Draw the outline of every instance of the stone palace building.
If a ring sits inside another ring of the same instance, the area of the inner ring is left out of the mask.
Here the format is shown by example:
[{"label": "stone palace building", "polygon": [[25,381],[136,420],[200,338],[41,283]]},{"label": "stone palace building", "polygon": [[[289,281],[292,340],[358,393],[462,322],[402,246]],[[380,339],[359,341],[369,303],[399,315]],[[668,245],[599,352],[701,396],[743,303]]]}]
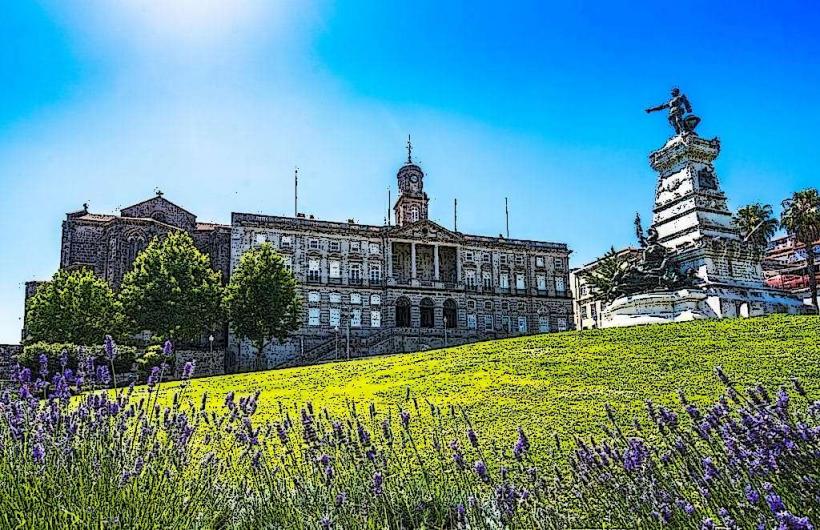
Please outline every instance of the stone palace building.
[{"label": "stone palace building", "polygon": [[[573,323],[568,258],[570,253],[567,244],[471,235],[448,229],[428,219],[428,197],[424,190],[424,172],[408,157],[407,163],[399,169],[397,177],[400,194],[393,208],[395,224],[372,225],[318,220],[298,213],[295,217],[232,213],[231,226],[199,222],[196,216],[157,193],[155,197],[120,210],[120,215],[102,215],[83,210],[67,214],[62,229],[61,268],[89,267],[116,288],[136,256],[152,238],[178,229],[188,232],[199,249],[210,256],[212,267],[227,281],[242,254],[267,240],[283,255],[300,285],[304,311],[303,326],[284,343],[267,347],[263,361],[267,367],[310,363],[333,358],[419,350],[492,338],[570,329]],[[227,345],[226,369],[242,370],[254,368],[257,356],[248,343],[226,331],[215,331],[217,346]],[[27,283],[26,299],[33,294],[39,282]]]},{"label": "stone palace building", "polygon": [[[374,225],[319,220],[302,216],[288,217],[233,213],[231,221],[231,268],[236,267],[243,253],[266,241],[279,250],[301,286],[305,317],[303,327],[285,343],[271,345],[264,354],[267,367],[307,363],[326,359],[425,349],[499,337],[567,330],[572,324],[572,301],[569,287],[568,246],[558,243],[469,235],[446,228],[428,219],[428,197],[424,190],[424,172],[408,157],[407,163],[397,173],[400,194],[392,209],[396,224]],[[231,349],[239,353],[240,368],[252,367],[256,354],[249,344],[230,336]]]}]

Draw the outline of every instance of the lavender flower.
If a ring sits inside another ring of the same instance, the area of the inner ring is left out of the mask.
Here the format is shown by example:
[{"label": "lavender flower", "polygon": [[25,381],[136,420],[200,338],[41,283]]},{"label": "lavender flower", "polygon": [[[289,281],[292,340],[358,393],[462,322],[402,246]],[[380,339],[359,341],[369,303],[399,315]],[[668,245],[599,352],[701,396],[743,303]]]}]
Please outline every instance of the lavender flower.
[{"label": "lavender flower", "polygon": [[513,452],[516,459],[521,460],[521,459],[529,449],[530,445],[528,439],[523,430],[519,425],[518,430],[518,439],[515,444],[513,448]]},{"label": "lavender flower", "polygon": [[777,514],[786,511],[786,508],[781,498],[774,490],[772,484],[767,482],[763,484],[763,488],[765,493],[765,499],[772,513]]},{"label": "lavender flower", "polygon": [[744,494],[746,499],[749,503],[753,505],[758,503],[760,499],[759,493],[754,489],[753,489],[751,485],[747,484],[744,488]]},{"label": "lavender flower", "polygon": [[164,342],[163,349],[163,353],[165,357],[169,357],[173,354],[174,350],[174,348],[172,343],[169,338]]},{"label": "lavender flower", "polygon": [[489,477],[487,471],[486,465],[481,460],[475,462],[474,467],[475,472],[482,481],[487,482],[489,481]]},{"label": "lavender flower", "polygon": [[189,379],[192,375],[194,371],[195,367],[195,361],[189,361],[184,364],[182,372],[182,379]]},{"label": "lavender flower", "polygon": [[379,495],[383,494],[383,477],[382,473],[377,471],[373,476],[373,486],[372,490],[375,495]]},{"label": "lavender flower", "polygon": [[467,432],[467,436],[469,441],[472,446],[476,448],[479,446],[478,439],[477,435],[476,434],[472,428],[470,428]]},{"label": "lavender flower", "polygon": [[409,426],[410,418],[410,413],[406,411],[402,410],[400,413],[400,417],[402,425],[406,430]]},{"label": "lavender flower", "polygon": [[104,350],[106,359],[110,362],[113,362],[117,355],[117,348],[115,343],[111,335],[106,335],[104,342]]}]

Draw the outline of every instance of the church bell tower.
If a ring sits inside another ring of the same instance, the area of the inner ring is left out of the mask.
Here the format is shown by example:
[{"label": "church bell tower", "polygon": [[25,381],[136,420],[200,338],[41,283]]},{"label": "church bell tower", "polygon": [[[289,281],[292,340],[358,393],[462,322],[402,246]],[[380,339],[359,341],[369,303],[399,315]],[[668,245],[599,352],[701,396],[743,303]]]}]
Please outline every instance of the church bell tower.
[{"label": "church bell tower", "polygon": [[401,167],[397,174],[397,178],[400,194],[394,206],[394,217],[398,226],[402,226],[422,220],[428,219],[428,207],[429,199],[423,188],[424,173],[419,166],[412,162],[412,144],[408,135],[407,149],[408,153],[406,164]]}]

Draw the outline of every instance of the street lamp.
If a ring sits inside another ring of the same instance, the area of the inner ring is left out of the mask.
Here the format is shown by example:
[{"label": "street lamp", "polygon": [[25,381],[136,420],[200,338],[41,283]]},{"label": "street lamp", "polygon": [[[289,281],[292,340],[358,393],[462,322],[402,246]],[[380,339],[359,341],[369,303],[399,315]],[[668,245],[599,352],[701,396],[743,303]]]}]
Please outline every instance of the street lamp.
[{"label": "street lamp", "polygon": [[338,360],[338,338],[339,329],[338,325],[334,327],[335,341],[335,359]]},{"label": "street lamp", "polygon": [[209,341],[210,353],[213,353],[213,346],[214,338],[213,334],[210,334],[208,338]]},{"label": "street lamp", "polygon": [[446,349],[447,345],[447,326],[448,320],[446,314],[443,319],[444,321],[444,346]]}]

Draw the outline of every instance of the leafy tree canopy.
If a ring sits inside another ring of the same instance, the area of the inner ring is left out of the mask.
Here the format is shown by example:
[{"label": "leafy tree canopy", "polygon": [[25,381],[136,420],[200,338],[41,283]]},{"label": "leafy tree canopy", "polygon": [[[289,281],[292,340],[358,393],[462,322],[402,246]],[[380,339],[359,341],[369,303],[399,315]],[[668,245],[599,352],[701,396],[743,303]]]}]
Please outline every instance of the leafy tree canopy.
[{"label": "leafy tree canopy", "polygon": [[814,271],[815,260],[813,245],[820,237],[820,195],[816,189],[810,188],[796,192],[782,203],[781,224],[797,241],[805,246],[807,259],[806,265],[812,302],[815,311],[820,312],[817,303],[818,292],[816,278]]},{"label": "leafy tree canopy", "polygon": [[222,304],[223,288],[220,281],[220,273],[211,268],[208,256],[199,251],[188,234],[180,231],[170,232],[164,239],[154,238],[145,250],[138,255],[130,271],[125,275],[121,286],[120,297],[129,326],[135,332],[149,330],[155,335],[169,337],[176,340],[191,341],[214,328],[222,319]]},{"label": "leafy tree canopy", "polygon": [[122,328],[122,308],[106,281],[95,276],[91,270],[85,268],[74,270],[62,269],[56,272],[51,281],[40,285],[28,303],[26,319],[26,341],[65,342],[88,345],[102,343],[106,334],[118,335]]},{"label": "leafy tree canopy", "polygon": [[301,321],[301,304],[299,299],[296,281],[291,271],[287,269],[281,257],[268,242],[259,247],[243,254],[239,264],[233,272],[227,290],[225,302],[231,325],[238,336],[250,339],[260,353],[264,346],[275,339],[281,341],[285,340],[289,333],[299,328]]},{"label": "leafy tree canopy", "polygon": [[754,203],[742,207],[736,212],[733,218],[736,226],[740,231],[743,238],[759,250],[764,250],[767,244],[777,230],[779,225],[778,221],[772,215],[772,207],[768,204]]}]

